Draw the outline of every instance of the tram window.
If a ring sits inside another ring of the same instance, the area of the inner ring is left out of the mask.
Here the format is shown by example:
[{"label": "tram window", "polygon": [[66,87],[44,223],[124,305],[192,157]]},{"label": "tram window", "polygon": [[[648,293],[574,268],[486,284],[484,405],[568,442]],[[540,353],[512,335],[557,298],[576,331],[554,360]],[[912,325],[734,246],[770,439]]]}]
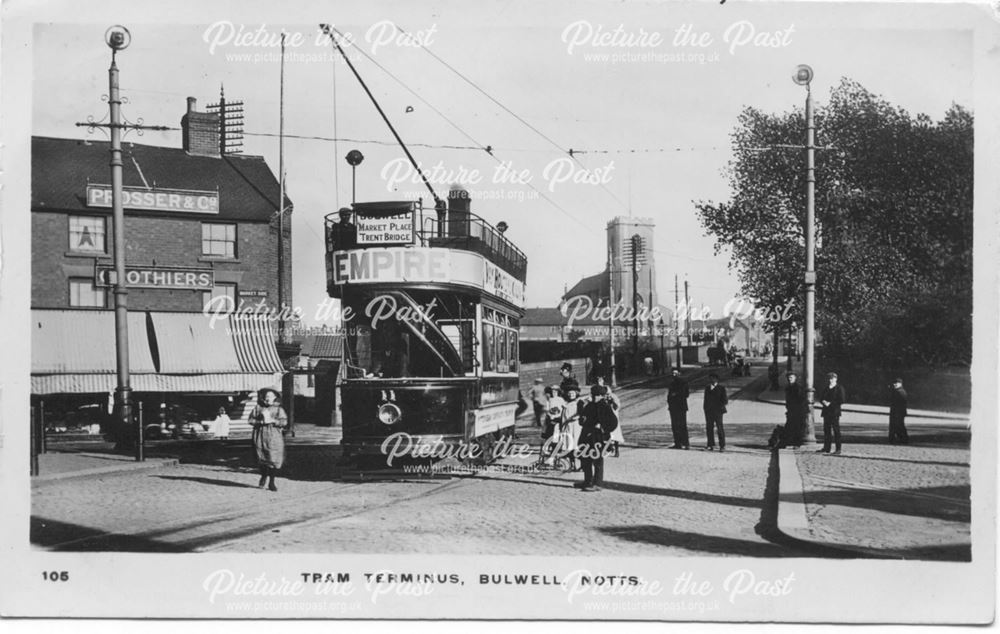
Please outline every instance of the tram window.
[{"label": "tram window", "polygon": [[508,371],[507,343],[508,337],[508,332],[504,329],[498,329],[496,341],[498,351],[497,356],[497,370],[504,372]]},{"label": "tram window", "polygon": [[483,369],[486,371],[496,371],[494,335],[495,329],[493,325],[489,323],[483,323]]},{"label": "tram window", "polygon": [[474,352],[472,338],[474,323],[472,320],[461,320],[463,321],[445,322],[441,322],[441,330],[460,354],[462,359],[463,371],[467,373],[474,371]]},{"label": "tram window", "polygon": [[518,333],[514,331],[509,332],[508,349],[508,356],[509,364],[508,371],[513,372],[518,372]]}]

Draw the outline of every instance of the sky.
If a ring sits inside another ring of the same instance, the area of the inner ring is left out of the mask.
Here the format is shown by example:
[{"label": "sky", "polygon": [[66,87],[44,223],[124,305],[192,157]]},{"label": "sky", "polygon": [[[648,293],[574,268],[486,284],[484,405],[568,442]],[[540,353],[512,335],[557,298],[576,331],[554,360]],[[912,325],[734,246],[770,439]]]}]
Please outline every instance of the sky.
[{"label": "sky", "polygon": [[[795,3],[507,2],[335,3],[313,13],[306,6],[281,12],[262,4],[208,6],[196,14],[125,10],[116,19],[130,29],[133,43],[118,56],[125,117],[178,128],[189,95],[198,98],[199,109],[218,100],[221,84],[228,98],[245,101],[245,154],[262,155],[278,173],[279,86],[278,37],[282,30],[302,43],[288,47],[285,68],[285,157],[287,192],[293,202],[293,304],[302,307],[306,325],[317,325],[312,314],[325,296],[322,217],[351,202],[351,171],[343,157],[354,148],[366,155],[356,174],[358,201],[431,198],[403,161],[405,157],[355,78],[319,34],[318,23],[330,22],[353,39],[347,53],[417,160],[426,168],[440,167],[432,185],[442,198],[456,181],[473,192],[472,210],[490,222],[507,221],[507,235],[528,257],[527,306],[556,306],[565,287],[605,268],[605,223],[615,216],[631,215],[655,220],[654,251],[661,304],[672,300],[675,275],[690,283],[691,302],[719,314],[740,289],[725,252],[717,255],[695,216],[696,201],[724,202],[731,195],[724,174],[738,113],[747,106],[777,113],[802,108],[806,92],[790,80],[797,63],[814,68],[813,95],[820,108],[843,76],[911,111],[939,119],[952,103],[973,107],[973,36],[965,27],[982,11],[970,6]],[[87,132],[73,123],[105,115],[109,53],[102,36],[111,23],[47,22],[35,24],[31,132],[40,135],[86,139]],[[125,141],[180,148],[180,131],[130,134]],[[530,185],[496,181],[500,162],[530,177]]]}]

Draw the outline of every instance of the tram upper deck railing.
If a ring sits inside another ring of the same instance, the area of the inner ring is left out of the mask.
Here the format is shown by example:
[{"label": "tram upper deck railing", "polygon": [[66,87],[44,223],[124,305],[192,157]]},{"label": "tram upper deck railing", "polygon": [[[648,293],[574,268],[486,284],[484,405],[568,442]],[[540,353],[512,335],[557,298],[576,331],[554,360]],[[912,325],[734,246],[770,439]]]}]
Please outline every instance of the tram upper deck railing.
[{"label": "tram upper deck railing", "polygon": [[[414,245],[455,249],[479,253],[521,282],[526,282],[527,257],[495,227],[469,211],[467,207],[453,207],[448,210],[423,209],[414,203],[361,203],[354,205],[354,211],[347,218],[338,217],[338,213],[328,214],[326,218],[326,242],[327,252],[351,249],[378,248],[388,246]],[[387,242],[369,242],[358,239],[358,223],[394,217],[400,226],[407,226],[406,214],[412,218],[405,239],[398,239]]]}]

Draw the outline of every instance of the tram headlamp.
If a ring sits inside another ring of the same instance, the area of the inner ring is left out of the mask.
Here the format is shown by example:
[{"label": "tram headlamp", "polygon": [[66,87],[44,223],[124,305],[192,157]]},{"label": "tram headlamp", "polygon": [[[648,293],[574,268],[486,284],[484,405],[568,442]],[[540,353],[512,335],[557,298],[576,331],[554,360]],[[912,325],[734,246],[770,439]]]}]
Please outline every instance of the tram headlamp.
[{"label": "tram headlamp", "polygon": [[400,420],[402,413],[400,408],[393,403],[385,403],[380,406],[378,410],[378,418],[383,424],[392,425]]}]

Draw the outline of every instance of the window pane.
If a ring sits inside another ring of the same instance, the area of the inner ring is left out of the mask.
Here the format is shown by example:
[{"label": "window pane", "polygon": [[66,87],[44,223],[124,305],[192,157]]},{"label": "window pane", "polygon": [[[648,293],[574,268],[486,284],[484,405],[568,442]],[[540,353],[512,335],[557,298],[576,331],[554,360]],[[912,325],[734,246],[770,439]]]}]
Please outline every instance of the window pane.
[{"label": "window pane", "polygon": [[231,224],[202,223],[202,254],[208,256],[224,257],[235,258],[236,226]]},{"label": "window pane", "polygon": [[105,290],[94,287],[93,280],[86,278],[70,279],[70,307],[94,307],[101,308],[105,307]]},{"label": "window pane", "polygon": [[494,359],[495,357],[494,340],[494,328],[491,324],[483,323],[483,371],[495,371]]},{"label": "window pane", "polygon": [[70,216],[69,221],[69,247],[71,251],[105,253],[105,221],[104,217]]},{"label": "window pane", "polygon": [[206,307],[214,297],[221,296],[225,296],[230,298],[231,302],[217,305],[214,307],[221,308],[227,308],[236,309],[237,285],[229,283],[217,283],[212,290],[203,292],[203,302]]}]

